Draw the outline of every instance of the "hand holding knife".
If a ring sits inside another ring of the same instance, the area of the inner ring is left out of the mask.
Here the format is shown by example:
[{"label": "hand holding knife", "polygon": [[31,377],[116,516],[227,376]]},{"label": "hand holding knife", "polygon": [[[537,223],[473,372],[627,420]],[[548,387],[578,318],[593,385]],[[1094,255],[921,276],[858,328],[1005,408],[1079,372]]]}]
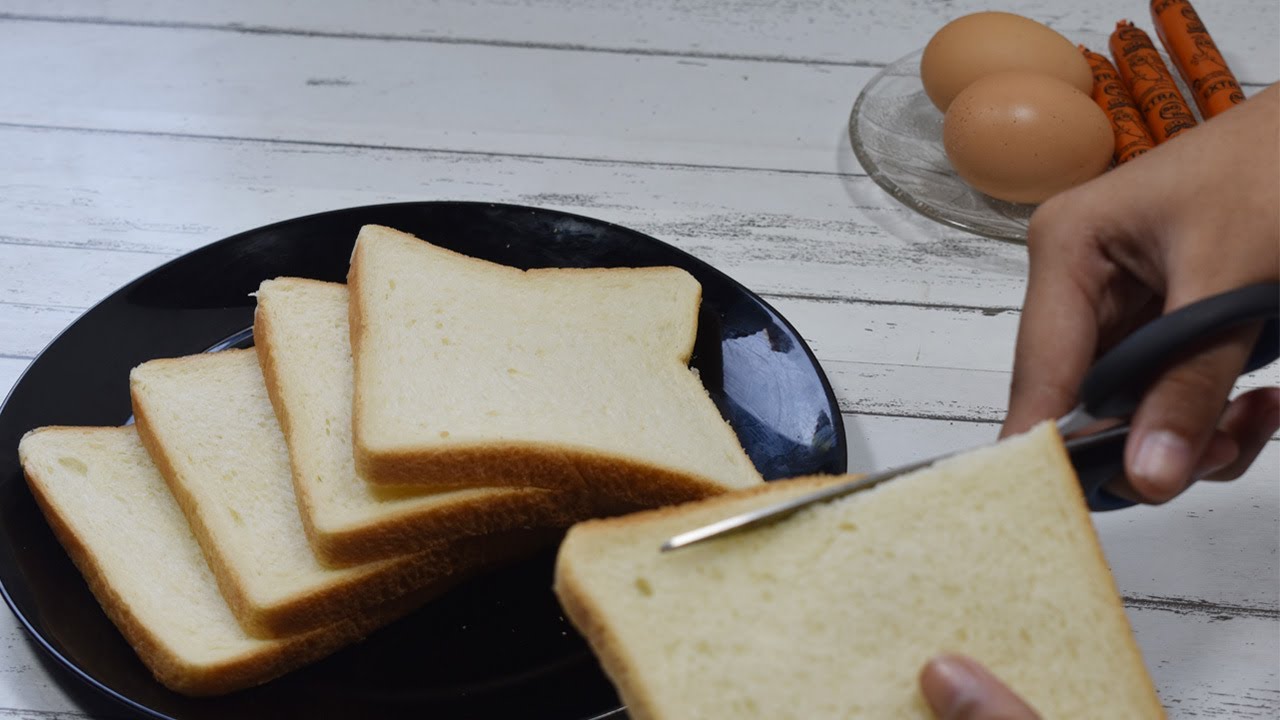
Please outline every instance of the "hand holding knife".
[{"label": "hand holding knife", "polygon": [[[1280,354],[1280,283],[1263,283],[1212,296],[1155,319],[1130,335],[1095,362],[1080,385],[1078,406],[1057,420],[1058,430],[1065,437],[1105,420],[1128,421],[1151,383],[1179,355],[1203,346],[1225,331],[1246,323],[1264,321],[1264,327],[1241,374],[1256,370],[1274,361]],[[932,465],[951,453],[828,487],[794,499],[746,512],[675,536],[662,545],[662,551],[678,549],[730,533],[778,521],[806,507],[872,487],[903,474]],[[1111,510],[1134,504],[1107,492],[1104,485],[1123,471],[1123,456],[1129,428],[1127,423],[1065,441],[1091,510]]]}]

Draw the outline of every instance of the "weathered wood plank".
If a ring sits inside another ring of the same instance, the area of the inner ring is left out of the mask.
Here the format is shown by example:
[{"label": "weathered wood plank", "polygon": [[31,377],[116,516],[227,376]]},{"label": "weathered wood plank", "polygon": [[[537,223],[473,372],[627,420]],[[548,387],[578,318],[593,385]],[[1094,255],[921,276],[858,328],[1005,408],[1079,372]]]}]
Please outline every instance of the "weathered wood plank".
[{"label": "weathered wood plank", "polygon": [[[0,91],[8,100],[0,109],[0,123],[92,128],[544,156],[791,170],[826,173],[859,172],[845,144],[845,122],[858,89],[872,77],[875,68],[720,60],[690,61],[670,57],[599,54],[587,62],[577,53],[460,44],[376,42],[347,38],[231,33],[198,29],[14,21],[0,22],[0,63],[25,70],[0,77]],[[115,72],[95,78],[77,70],[86,66],[111,66]]]},{"label": "weathered wood plank", "polygon": [[[580,54],[502,47],[424,43],[388,43],[325,37],[272,36],[199,30],[12,21],[0,23],[0,64],[25,70],[0,76],[0,122],[369,144],[457,150],[835,172],[830,140],[842,130],[857,91],[875,69],[709,60],[692,65],[677,58],[599,54],[586,63]],[[80,70],[87,66],[111,66],[112,73],[91,76]],[[341,77],[343,84],[318,82]]]},{"label": "weathered wood plank", "polygon": [[[954,368],[831,360],[819,360],[840,401],[842,411],[854,414],[926,418],[965,422],[1001,423],[1007,412],[1007,397],[1011,374],[1007,371],[958,369]],[[1273,367],[1244,377],[1238,381],[1237,392],[1280,383],[1280,368]]]},{"label": "weathered wood plank", "polygon": [[[1274,644],[1280,628],[1275,619],[1250,617],[1226,619],[1128,607],[1127,613],[1163,704],[1170,718],[1209,718],[1256,719],[1275,718],[1280,712],[1280,686],[1276,672],[1279,649]],[[1225,675],[1245,672],[1236,682],[1225,681]]]},{"label": "weathered wood plank", "polygon": [[[31,710],[12,708],[0,708],[0,718],[16,720],[77,720],[95,717],[101,718],[109,716],[103,715],[90,715],[77,710],[58,711],[54,710]],[[116,715],[111,717],[124,717]]]},{"label": "weathered wood plank", "polygon": [[0,302],[0,359],[16,362],[24,362],[36,356],[46,345],[83,312],[83,308],[54,307],[16,303]]},{"label": "weathered wood plank", "polygon": [[[6,13],[91,21],[210,27],[241,32],[353,36],[402,41],[468,43],[638,54],[666,54],[694,58],[752,58],[760,61],[847,65],[881,65],[924,45],[933,32],[955,16],[993,8],[990,2],[967,0],[944,3],[916,0],[898,2],[799,0],[782,5],[747,1],[677,0],[637,3],[620,0],[566,0],[532,3],[509,0],[438,0],[430,3],[390,0],[358,4],[310,3],[300,0],[266,3],[243,0],[215,3],[170,3],[159,0],[102,0],[90,4],[73,0],[8,0]],[[1264,0],[1201,3],[1197,7],[1241,80],[1265,83],[1274,82],[1274,30],[1280,20],[1274,4]],[[1152,27],[1142,4],[1119,6],[1108,0],[1022,0],[1014,10],[1070,35],[1080,32],[1106,34],[1123,15],[1148,28]]]},{"label": "weathered wood plank", "polygon": [[13,386],[21,376],[31,362],[28,358],[0,357],[0,399],[6,397]]},{"label": "weathered wood plank", "polygon": [[3,649],[3,662],[0,666],[0,718],[19,720],[78,720],[92,717],[100,720],[131,717],[121,707],[102,696],[62,668],[35,643],[7,609],[0,616],[0,645]]},{"label": "weathered wood plank", "polygon": [[[1014,312],[995,313],[906,305],[815,300],[801,297],[772,296],[772,304],[809,339],[818,358],[847,361],[1002,371],[1008,368],[1017,318]],[[166,261],[161,255],[41,246],[0,247],[0,261],[12,268],[12,274],[0,282],[0,303],[9,303],[0,314],[0,332],[13,335],[0,335],[0,354],[26,356],[52,338],[31,334],[31,327],[53,330],[71,308],[87,308],[129,280]],[[990,338],[988,342],[974,343],[967,340],[977,337]]]},{"label": "weathered wood plank", "polygon": [[755,290],[772,294],[973,307],[995,310],[1018,308],[1022,300],[1026,250],[1019,245],[976,238],[938,225],[901,206],[868,179],[771,172],[757,172],[342,147],[299,146],[294,144],[0,128],[0,155],[6,158],[7,175],[0,182],[0,266],[18,244],[175,255],[246,229],[287,218],[347,206],[397,201],[442,199],[520,203],[578,212],[638,229],[703,258]]}]

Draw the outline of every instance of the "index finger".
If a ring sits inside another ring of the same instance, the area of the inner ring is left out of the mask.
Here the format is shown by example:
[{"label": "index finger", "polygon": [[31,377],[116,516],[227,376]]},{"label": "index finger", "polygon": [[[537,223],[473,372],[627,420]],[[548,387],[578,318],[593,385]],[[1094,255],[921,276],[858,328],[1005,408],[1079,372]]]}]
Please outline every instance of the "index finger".
[{"label": "index finger", "polygon": [[1101,257],[1091,259],[1082,248],[1087,244],[1084,238],[1067,236],[1077,228],[1053,223],[1042,229],[1033,222],[1028,237],[1030,266],[1027,289],[1017,335],[1008,413],[1000,433],[1001,437],[1025,431],[1040,421],[1061,416],[1076,405],[1078,387],[1095,354],[1099,335],[1097,306],[1102,279],[1114,272]]}]

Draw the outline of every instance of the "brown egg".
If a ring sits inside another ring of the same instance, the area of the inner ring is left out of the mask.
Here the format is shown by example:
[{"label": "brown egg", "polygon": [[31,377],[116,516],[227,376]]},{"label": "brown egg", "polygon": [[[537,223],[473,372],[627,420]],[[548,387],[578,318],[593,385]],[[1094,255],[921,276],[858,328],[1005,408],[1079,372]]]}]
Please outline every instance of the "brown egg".
[{"label": "brown egg", "polygon": [[1056,77],[1086,93],[1092,91],[1092,75],[1088,63],[1072,42],[1043,24],[1018,15],[1000,12],[982,12],[961,17],[947,24],[932,37],[922,54],[920,74],[926,93],[935,106],[945,113],[954,98],[971,83],[988,74],[995,72],[1021,70],[1041,73]]},{"label": "brown egg", "polygon": [[952,102],[943,120],[944,149],[956,172],[973,187],[996,198],[1012,202],[1035,203],[1101,174],[1110,164],[1114,141],[1107,116],[1088,95],[1056,78],[1027,72],[1009,72],[990,74],[972,83]]}]

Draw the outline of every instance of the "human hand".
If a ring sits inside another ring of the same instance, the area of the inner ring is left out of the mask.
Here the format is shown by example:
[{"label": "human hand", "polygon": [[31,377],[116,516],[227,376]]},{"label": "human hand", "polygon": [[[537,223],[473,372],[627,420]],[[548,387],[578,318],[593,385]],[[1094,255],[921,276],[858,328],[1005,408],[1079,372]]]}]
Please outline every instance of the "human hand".
[{"label": "human hand", "polygon": [[[1256,283],[1280,281],[1280,86],[1273,85],[1248,101],[1096,179],[1051,198],[1033,213],[1028,235],[1030,276],[1018,334],[1009,410],[1001,435],[1023,432],[1037,422],[1062,415],[1075,405],[1077,387],[1094,358],[1139,326],[1157,316],[1212,295]],[[1151,386],[1132,419],[1125,456],[1126,480],[1108,488],[1130,499],[1160,504],[1176,496],[1195,479],[1233,479],[1244,472],[1280,425],[1280,388],[1264,388],[1243,394],[1228,404],[1229,393],[1260,332],[1257,326],[1225,332],[1217,343],[1182,359],[1163,373]]]},{"label": "human hand", "polygon": [[922,693],[935,716],[940,720],[1039,720],[1035,711],[976,661],[961,655],[943,655],[931,659],[922,670],[920,680]]}]

